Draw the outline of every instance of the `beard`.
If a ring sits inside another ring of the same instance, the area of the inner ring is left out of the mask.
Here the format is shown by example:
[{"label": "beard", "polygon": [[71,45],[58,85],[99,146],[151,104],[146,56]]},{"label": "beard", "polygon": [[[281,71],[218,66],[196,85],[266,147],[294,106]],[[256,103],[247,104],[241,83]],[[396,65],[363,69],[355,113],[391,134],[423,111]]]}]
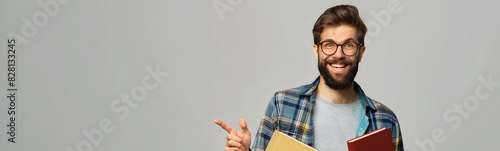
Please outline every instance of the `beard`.
[{"label": "beard", "polygon": [[[326,85],[332,89],[337,90],[345,90],[351,87],[354,82],[354,79],[356,75],[358,70],[359,61],[359,57],[358,55],[358,59],[354,61],[349,61],[344,58],[343,58],[339,60],[333,60],[329,61],[326,59],[322,61],[319,61],[322,59],[318,59],[318,67],[320,74],[323,78],[325,82]],[[348,65],[351,65],[351,67],[345,76],[340,79],[335,79],[333,75],[328,71],[327,66],[331,66],[329,64],[336,62],[341,62]]]}]

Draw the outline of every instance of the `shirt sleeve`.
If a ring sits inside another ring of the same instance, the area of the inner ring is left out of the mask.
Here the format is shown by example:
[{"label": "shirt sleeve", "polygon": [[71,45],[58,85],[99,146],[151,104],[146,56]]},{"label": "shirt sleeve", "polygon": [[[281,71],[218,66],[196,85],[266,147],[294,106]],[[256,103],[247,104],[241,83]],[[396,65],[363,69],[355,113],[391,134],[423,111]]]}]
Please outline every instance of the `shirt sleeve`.
[{"label": "shirt sleeve", "polygon": [[278,115],[278,110],[276,100],[276,93],[270,101],[265,111],[265,113],[261,121],[253,143],[252,150],[255,151],[264,151],[266,148],[277,125],[276,123]]},{"label": "shirt sleeve", "polygon": [[392,129],[394,147],[395,151],[404,151],[404,148],[402,136],[400,126],[398,121],[396,118],[396,121],[393,126]]}]

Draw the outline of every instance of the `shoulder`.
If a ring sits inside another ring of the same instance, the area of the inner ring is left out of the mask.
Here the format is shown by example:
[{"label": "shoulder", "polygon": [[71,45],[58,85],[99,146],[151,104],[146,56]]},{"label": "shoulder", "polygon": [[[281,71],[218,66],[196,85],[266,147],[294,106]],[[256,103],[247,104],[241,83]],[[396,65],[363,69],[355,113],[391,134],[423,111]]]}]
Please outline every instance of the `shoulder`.
[{"label": "shoulder", "polygon": [[316,90],[319,83],[319,77],[317,77],[312,83],[308,84],[307,84],[293,88],[277,91],[274,95],[274,99],[279,101],[280,100],[287,100],[291,101],[295,100],[299,100],[302,98],[306,97],[308,98],[316,93]]},{"label": "shoulder", "polygon": [[381,120],[387,121],[388,120],[392,123],[398,123],[397,117],[394,111],[392,111],[389,107],[382,103],[376,100],[369,98],[367,99],[372,102],[376,110],[373,113],[376,119]]},{"label": "shoulder", "polygon": [[285,101],[292,102],[301,100],[301,98],[307,97],[307,98],[315,93],[316,87],[317,86],[310,84],[306,84],[308,85],[304,85],[297,87],[288,89],[277,91],[274,95],[274,99],[277,101]]},{"label": "shoulder", "polygon": [[303,85],[303,86],[277,91],[274,95],[272,99],[269,103],[267,110],[272,110],[277,112],[277,114],[282,115],[288,115],[288,114],[292,115],[296,113],[298,111],[308,110],[312,110],[314,103],[312,102],[311,95],[313,95],[315,90],[315,86],[307,85]]},{"label": "shoulder", "polygon": [[281,90],[276,92],[274,95],[275,97],[280,98],[286,97],[289,98],[297,98],[304,94],[300,92],[302,91],[300,90],[302,90],[304,86],[300,86],[300,87],[293,88]]}]

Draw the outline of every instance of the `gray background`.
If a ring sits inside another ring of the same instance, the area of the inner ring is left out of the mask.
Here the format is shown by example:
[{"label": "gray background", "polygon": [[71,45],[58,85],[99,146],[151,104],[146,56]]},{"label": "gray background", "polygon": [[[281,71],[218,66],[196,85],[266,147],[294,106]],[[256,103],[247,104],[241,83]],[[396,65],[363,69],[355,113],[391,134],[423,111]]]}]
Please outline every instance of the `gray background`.
[{"label": "gray background", "polygon": [[[411,151],[423,151],[417,142],[428,142],[432,140],[433,132],[441,130],[446,138],[425,146],[429,150],[496,150],[500,132],[499,109],[500,87],[496,87],[491,91],[480,89],[481,93],[490,93],[489,97],[478,101],[474,109],[466,110],[470,116],[465,117],[453,111],[453,106],[462,105],[468,96],[475,96],[477,87],[483,86],[479,79],[492,76],[493,81],[500,81],[500,75],[497,42],[500,38],[500,26],[498,2],[482,0],[471,1],[392,0],[370,1],[311,1],[217,0],[231,9],[218,16],[213,0],[168,1],[70,0],[65,4],[57,3],[59,8],[55,16],[49,16],[45,25],[37,27],[38,32],[25,43],[17,43],[18,108],[16,144],[7,142],[6,125],[0,127],[0,150],[64,150],[68,147],[75,149],[80,142],[88,141],[81,131],[96,129],[102,119],[110,119],[115,128],[112,132],[104,134],[100,143],[92,146],[92,150],[223,150],[226,133],[211,121],[219,117],[237,129],[240,116],[246,118],[253,136],[266,106],[275,91],[310,83],[318,76],[316,62],[312,50],[312,26],[321,13],[329,7],[339,4],[352,4],[357,6],[365,23],[369,24],[368,45],[356,80],[361,84],[367,95],[384,103],[397,113],[402,129],[405,148]],[[6,40],[11,32],[22,36],[23,16],[30,22],[37,12],[47,13],[38,3],[50,0],[1,0],[0,5],[0,34],[2,38],[0,58],[2,94],[7,95]],[[118,117],[123,113],[113,111],[109,106],[123,94],[130,95],[134,88],[141,86],[148,66],[170,73],[156,89],[147,92],[146,100],[138,103],[123,120]],[[0,123],[7,123],[7,98],[2,96],[0,104]],[[443,117],[447,111],[452,111],[447,115],[463,122],[454,129],[455,121],[447,121]],[[389,13],[395,5],[398,11]],[[390,18],[379,14],[390,13]]]}]

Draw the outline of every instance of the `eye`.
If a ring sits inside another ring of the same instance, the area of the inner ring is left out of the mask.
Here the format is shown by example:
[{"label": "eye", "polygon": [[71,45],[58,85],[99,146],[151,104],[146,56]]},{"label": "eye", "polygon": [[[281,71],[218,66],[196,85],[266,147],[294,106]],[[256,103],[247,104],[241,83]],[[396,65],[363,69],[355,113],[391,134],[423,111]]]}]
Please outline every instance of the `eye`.
[{"label": "eye", "polygon": [[323,44],[323,47],[326,48],[330,48],[335,47],[335,44],[334,44],[330,42],[327,42]]},{"label": "eye", "polygon": [[356,44],[352,42],[348,43],[347,42],[344,46],[345,48],[350,49],[356,48]]}]

